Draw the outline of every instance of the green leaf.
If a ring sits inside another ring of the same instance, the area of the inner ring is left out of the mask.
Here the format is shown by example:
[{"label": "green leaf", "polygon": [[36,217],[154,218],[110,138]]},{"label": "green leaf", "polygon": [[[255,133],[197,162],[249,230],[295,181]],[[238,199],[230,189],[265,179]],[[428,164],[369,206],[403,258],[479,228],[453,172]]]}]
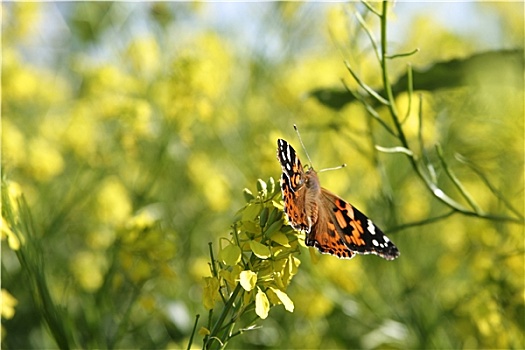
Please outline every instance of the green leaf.
[{"label": "green leaf", "polygon": [[254,272],[250,270],[245,270],[240,273],[239,278],[240,283],[243,288],[248,292],[254,289],[256,285],[257,279],[257,273]]},{"label": "green leaf", "polygon": [[265,233],[267,236],[271,236],[272,234],[280,229],[282,225],[282,222],[278,221],[276,221],[272,223],[265,232]]},{"label": "green leaf", "polygon": [[266,319],[269,313],[270,308],[270,304],[267,296],[259,287],[256,295],[255,302],[255,311],[258,316],[262,319]]},{"label": "green leaf", "polygon": [[283,233],[279,231],[274,231],[269,237],[271,240],[285,247],[290,247],[289,241],[287,236]]},{"label": "green leaf", "polygon": [[271,254],[269,247],[266,246],[256,241],[251,240],[249,243],[251,249],[254,254],[258,257],[262,259],[267,259]]},{"label": "green leaf", "polygon": [[[475,54],[467,58],[436,62],[432,66],[421,69],[413,68],[412,74],[413,90],[436,91],[442,89],[447,89],[480,84],[508,85],[517,87],[521,86],[523,79],[523,68],[524,62],[523,49],[491,51]],[[340,110],[347,104],[356,101],[355,97],[344,88],[334,87],[336,88],[322,88],[311,91],[310,96],[314,97],[320,103],[335,110]],[[392,90],[395,96],[408,90],[409,73],[404,73],[392,86]],[[384,89],[374,89],[379,95],[384,96]]]},{"label": "green leaf", "polygon": [[242,221],[255,221],[255,220],[261,211],[262,209],[262,205],[260,204],[251,203],[246,206],[243,210],[242,215]]},{"label": "green leaf", "polygon": [[266,184],[267,184],[268,193],[273,194],[275,190],[275,179],[274,181],[273,177],[270,177]]},{"label": "green leaf", "polygon": [[268,220],[269,215],[269,211],[268,207],[264,207],[261,212],[260,215],[260,226],[263,227],[265,226]]},{"label": "green leaf", "polygon": [[229,244],[229,245],[225,247],[220,251],[218,256],[219,258],[223,263],[227,265],[232,266],[236,265],[241,259],[241,248],[235,245]]},{"label": "green leaf", "polygon": [[245,234],[245,236],[250,238],[251,240],[252,238],[260,233],[260,228],[258,224],[252,221],[244,221],[241,226]]},{"label": "green leaf", "polygon": [[272,210],[269,215],[268,221],[269,223],[273,223],[273,222],[281,219],[283,214],[283,213],[282,209],[272,208]]},{"label": "green leaf", "polygon": [[248,204],[251,200],[255,199],[254,195],[252,193],[249,189],[245,188],[243,191],[243,195],[247,203],[248,201]]},{"label": "green leaf", "polygon": [[260,192],[266,192],[267,190],[267,186],[265,182],[261,179],[258,179],[257,182],[257,190]]}]

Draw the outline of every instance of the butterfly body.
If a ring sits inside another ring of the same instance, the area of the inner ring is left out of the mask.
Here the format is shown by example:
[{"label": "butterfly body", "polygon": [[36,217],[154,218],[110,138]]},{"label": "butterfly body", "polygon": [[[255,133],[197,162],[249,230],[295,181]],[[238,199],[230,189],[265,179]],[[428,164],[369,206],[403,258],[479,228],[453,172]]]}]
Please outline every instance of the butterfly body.
[{"label": "butterfly body", "polygon": [[293,147],[284,140],[278,139],[277,157],[282,166],[281,185],[285,212],[289,222],[293,228],[306,234],[305,245],[315,247],[322,253],[334,255],[340,258],[350,259],[356,254],[374,254],[389,260],[393,260],[399,256],[399,250],[377,226],[361,212],[341,198],[327,190],[321,187],[319,179],[314,169],[310,167],[305,171]]}]

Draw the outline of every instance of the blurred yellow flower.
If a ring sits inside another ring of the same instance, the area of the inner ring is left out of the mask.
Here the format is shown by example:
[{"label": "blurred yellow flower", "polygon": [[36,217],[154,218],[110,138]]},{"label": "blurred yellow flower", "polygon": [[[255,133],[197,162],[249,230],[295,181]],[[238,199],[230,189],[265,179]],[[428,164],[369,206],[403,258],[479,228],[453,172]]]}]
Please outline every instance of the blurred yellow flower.
[{"label": "blurred yellow flower", "polygon": [[144,37],[133,40],[128,49],[128,57],[133,68],[137,71],[147,75],[154,74],[160,67],[161,59],[158,44],[154,37]]},{"label": "blurred yellow flower", "polygon": [[145,100],[139,99],[133,99],[133,110],[134,112],[132,116],[132,130],[135,135],[142,136],[150,136],[152,133],[151,122],[152,112],[153,114],[152,108],[149,102]]},{"label": "blurred yellow flower", "polygon": [[38,79],[35,71],[31,71],[29,67],[20,67],[21,58],[17,53],[8,49],[3,54],[3,76],[2,87],[3,99],[9,101],[29,100],[37,94],[38,84]]},{"label": "blurred yellow flower", "polygon": [[208,259],[205,257],[198,257],[194,259],[193,259],[189,265],[189,271],[194,280],[199,280],[204,276],[210,276],[211,272],[210,271],[210,267]]},{"label": "blurred yellow flower", "polygon": [[114,225],[118,225],[123,224],[130,215],[132,210],[132,205],[127,190],[117,177],[110,177],[105,180],[98,191],[96,212],[100,220],[104,223]]},{"label": "blurred yellow flower", "polygon": [[15,215],[18,214],[18,201],[22,195],[22,191],[21,187],[17,182],[11,181],[6,181],[6,186],[11,209]]},{"label": "blurred yellow flower", "polygon": [[142,283],[147,280],[151,279],[153,277],[153,271],[154,267],[149,261],[139,258],[135,258],[133,264],[133,268],[128,271],[128,275],[130,276],[132,281],[138,284]]},{"label": "blurred yellow flower", "polygon": [[130,230],[137,230],[141,231],[145,229],[153,226],[157,219],[151,211],[147,210],[142,210],[126,222],[126,228]]},{"label": "blurred yellow flower", "polygon": [[82,288],[89,292],[97,290],[103,284],[103,278],[107,265],[107,261],[105,257],[102,253],[97,253],[88,251],[78,253],[73,257],[70,268],[76,280]]},{"label": "blurred yellow flower", "polygon": [[2,5],[3,16],[6,26],[4,35],[9,39],[17,41],[31,38],[32,35],[35,34],[39,27],[38,24],[41,17],[41,4],[38,2],[14,2],[7,7]]},{"label": "blurred yellow flower", "polygon": [[22,163],[26,161],[27,155],[25,144],[25,140],[24,136],[16,126],[9,120],[9,116],[4,115],[2,119],[2,160],[3,164],[14,167],[19,167]]},{"label": "blurred yellow flower", "polygon": [[18,250],[20,247],[20,241],[18,238],[11,229],[7,223],[4,217],[2,215],[1,222],[1,228],[0,232],[1,240],[3,240],[7,238],[7,240],[9,247],[13,250]]},{"label": "blurred yellow flower", "polygon": [[[401,93],[396,99],[396,104],[401,120],[404,120],[403,129],[406,135],[413,143],[412,144],[415,148],[418,137],[420,124],[419,123],[419,94],[413,94],[411,104],[410,110],[408,111],[409,101],[409,95],[406,93]],[[438,124],[430,118],[438,113],[432,109],[432,103],[433,99],[431,94],[423,94],[422,112],[422,121],[423,125],[422,132],[422,136],[425,147],[433,147],[440,138],[439,131],[437,128]],[[406,118],[407,111],[409,112]]]},{"label": "blurred yellow flower", "polygon": [[402,198],[403,212],[414,221],[421,220],[427,218],[431,208],[429,202],[420,200],[420,198],[424,198],[428,193],[428,189],[422,184],[418,182],[411,182],[406,184],[403,188],[403,196]]},{"label": "blurred yellow flower", "polygon": [[[189,169],[192,176],[191,177],[201,189],[208,202],[209,206],[216,211],[220,211],[226,209],[230,203],[229,186],[228,182],[206,155],[201,153],[197,153],[189,160],[188,165]],[[209,174],[213,174],[213,176],[209,176]]]},{"label": "blurred yellow flower", "polygon": [[64,160],[58,148],[47,140],[41,137],[37,137],[29,142],[29,163],[28,165],[33,176],[40,181],[48,181],[63,171],[65,165]]},{"label": "blurred yellow flower", "polygon": [[96,151],[96,147],[97,139],[96,140],[97,128],[96,119],[93,117],[92,108],[88,103],[78,102],[71,112],[71,117],[68,123],[68,127],[65,132],[63,140],[65,144],[69,146],[81,159],[86,159],[89,163]]},{"label": "blurred yellow flower", "polygon": [[94,249],[105,249],[109,247],[114,243],[116,236],[115,231],[106,227],[102,228],[102,229],[89,233],[86,240],[87,244]]},{"label": "blurred yellow flower", "polygon": [[[312,291],[308,296],[303,293],[296,293],[293,297],[294,302],[296,306],[295,310],[306,317],[306,319],[313,319],[318,318],[322,319],[332,311],[334,307],[334,302],[328,298],[321,292],[316,291]],[[341,275],[340,270],[339,269],[339,274]]]},{"label": "blurred yellow flower", "polygon": [[18,303],[17,299],[12,296],[6,289],[2,288],[1,291],[1,317],[5,319],[10,319],[14,316],[15,312],[15,307],[16,307]]},{"label": "blurred yellow flower", "polygon": [[219,282],[217,278],[213,277],[204,277],[204,284],[205,282],[203,293],[203,303],[205,308],[209,310],[213,309],[216,301],[220,300],[219,289]]},{"label": "blurred yellow flower", "polygon": [[331,35],[331,39],[335,40],[337,44],[344,46],[349,44],[350,41],[349,36],[349,26],[350,20],[348,15],[345,11],[344,7],[340,4],[336,4],[335,6],[330,7],[326,14],[327,18],[326,21],[328,25],[329,31]]},{"label": "blurred yellow flower", "polygon": [[[134,93],[141,90],[143,87],[140,81],[134,77],[125,73],[120,66],[107,65],[94,68],[83,68],[81,62],[78,69],[83,69],[86,76],[85,84],[86,94],[92,97],[99,97],[103,99],[103,102],[98,105],[101,111],[107,110],[111,111],[116,99],[129,93]],[[113,113],[101,113],[100,115],[107,117],[112,117]]]},{"label": "blurred yellow flower", "polygon": [[229,48],[226,42],[214,33],[208,33],[198,38],[192,47],[200,48],[196,55],[199,63],[191,73],[194,78],[195,87],[195,92],[200,92],[214,99],[218,97],[223,93],[228,90],[227,87],[230,81],[231,73],[233,62]]}]

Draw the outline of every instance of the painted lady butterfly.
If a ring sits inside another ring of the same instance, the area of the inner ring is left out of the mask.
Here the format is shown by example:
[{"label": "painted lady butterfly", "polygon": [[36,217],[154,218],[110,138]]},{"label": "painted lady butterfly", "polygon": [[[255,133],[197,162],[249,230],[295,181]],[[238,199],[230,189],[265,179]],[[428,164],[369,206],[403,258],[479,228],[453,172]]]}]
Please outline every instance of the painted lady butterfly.
[{"label": "painted lady butterfly", "polygon": [[352,205],[320,186],[319,179],[316,172],[311,166],[305,171],[292,146],[284,140],[278,139],[277,157],[282,166],[281,187],[284,204],[284,210],[291,225],[295,229],[306,233],[305,245],[315,247],[322,253],[334,255],[340,258],[349,259],[356,254],[374,254],[391,261],[400,255],[397,248],[383,232],[369,219]]}]

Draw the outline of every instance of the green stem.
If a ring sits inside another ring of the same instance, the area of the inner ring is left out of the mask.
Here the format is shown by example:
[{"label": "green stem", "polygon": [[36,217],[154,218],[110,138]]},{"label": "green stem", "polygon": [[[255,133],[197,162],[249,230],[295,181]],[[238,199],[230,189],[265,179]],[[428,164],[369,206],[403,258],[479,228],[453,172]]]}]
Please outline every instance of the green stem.
[{"label": "green stem", "polygon": [[217,336],[218,332],[222,329],[224,321],[225,321],[226,317],[230,312],[238,295],[242,289],[240,283],[236,285],[236,286],[230,297],[224,307],[219,318],[214,325],[208,337],[208,341],[205,343],[204,347],[208,350],[211,346],[210,342],[214,340],[218,341]]},{"label": "green stem", "polygon": [[200,315],[198,314],[197,313],[195,320],[194,326],[188,342],[187,350],[190,350],[192,345],[194,336],[197,328],[199,317],[200,319]]},{"label": "green stem", "polygon": [[384,0],[383,3],[383,7],[381,17],[381,63],[383,83],[386,95],[389,102],[387,105],[389,109],[395,126],[398,132],[398,136],[401,142],[405,148],[409,148],[408,143],[402,129],[401,125],[399,121],[397,110],[395,106],[395,102],[391,84],[390,84],[388,76],[387,53],[387,23],[388,1]]},{"label": "green stem", "polygon": [[452,215],[458,212],[452,209],[448,212],[444,214],[434,217],[415,222],[414,222],[403,224],[387,230],[385,230],[385,233],[391,233],[409,228],[426,225],[429,224],[439,221]]},{"label": "green stem", "polygon": [[[388,60],[387,49],[387,24],[388,0],[384,0],[382,4],[381,25],[381,49],[382,53],[381,58],[381,64],[383,83],[387,99],[389,103],[387,105],[400,141],[403,147],[407,149],[410,149],[408,142],[399,119],[397,110],[395,104],[395,100],[391,85],[389,81],[389,77],[387,61]],[[433,195],[448,206],[460,212],[471,215],[478,215],[478,213],[473,213],[444,193],[427,175],[418,163],[418,158],[415,156],[407,156],[410,162],[417,175],[421,178]]]}]

